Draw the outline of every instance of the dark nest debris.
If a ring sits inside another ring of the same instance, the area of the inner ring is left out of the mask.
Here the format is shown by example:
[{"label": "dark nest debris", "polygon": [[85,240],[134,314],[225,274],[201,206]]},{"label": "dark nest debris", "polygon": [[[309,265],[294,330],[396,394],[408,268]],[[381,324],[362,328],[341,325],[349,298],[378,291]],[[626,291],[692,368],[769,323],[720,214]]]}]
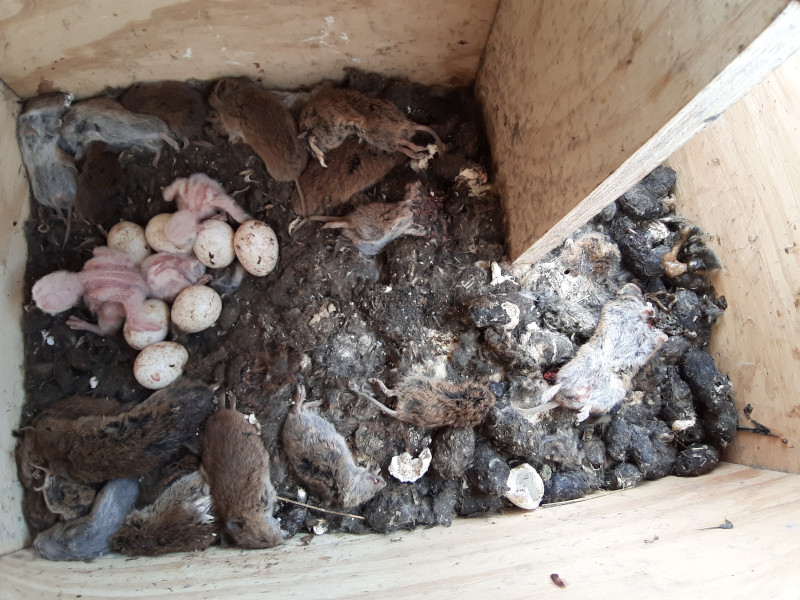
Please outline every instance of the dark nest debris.
[{"label": "dark nest debris", "polygon": [[[124,519],[132,500],[129,493],[110,511],[111,533],[125,521],[129,538],[112,542],[111,548],[136,555],[205,547],[223,538],[232,543],[242,522],[222,524],[200,470],[205,420],[226,400],[246,415],[268,451],[267,469],[277,500],[268,488],[258,508],[267,523],[274,517],[285,537],[306,531],[384,532],[449,523],[457,516],[481,515],[513,507],[506,497],[510,470],[526,462],[542,477],[545,504],[579,498],[597,489],[620,489],[669,475],[692,476],[710,471],[736,432],[737,420],[728,382],[705,349],[726,301],[716,296],[705,274],[721,266],[698,229],[673,212],[674,171],[659,167],[536,265],[516,268],[504,262],[504,231],[500,200],[485,178],[491,161],[478,108],[469,89],[431,88],[352,71],[345,86],[394,103],[408,120],[433,128],[447,148],[415,172],[405,154],[378,153],[366,143],[352,144],[343,160],[350,175],[372,160],[388,160],[387,174],[356,192],[335,190],[308,199],[313,212],[342,215],[369,202],[400,203],[408,184],[420,181],[435,199],[424,235],[399,237],[373,256],[364,253],[339,231],[313,222],[297,227],[298,202],[292,181],[276,182],[248,144],[232,144],[205,120],[208,106],[195,107],[200,123],[180,135],[189,139],[184,148],[163,147],[154,167],[152,151],[91,146],[78,167],[78,200],[68,236],[64,211],[34,203],[28,224],[27,303],[24,319],[26,403],[21,420],[17,455],[26,519],[33,535],[93,516],[116,497],[106,480],[138,482],[137,512]],[[104,336],[68,328],[65,317],[94,318],[84,305],[57,315],[44,314],[29,300],[32,283],[55,270],[79,271],[113,224],[123,219],[143,226],[155,215],[176,210],[160,192],[175,179],[200,172],[216,180],[245,210],[274,229],[281,250],[277,267],[264,278],[247,275],[238,283],[233,267],[209,272],[224,306],[214,327],[189,335],[172,326],[168,338],[185,346],[189,355],[184,381],[156,393],[139,386],[132,374],[136,354],[120,333]],[[345,440],[355,462],[350,472],[371,478],[378,491],[356,506],[342,506],[342,497],[361,498],[356,491],[324,488],[339,475],[310,462],[288,460],[281,432],[300,385],[318,412]],[[593,337],[613,330],[620,348],[579,357],[592,365],[575,380],[559,373]],[[452,402],[433,419],[429,405],[382,395],[371,377],[393,386],[427,386],[428,399]],[[627,283],[639,309],[617,318],[600,312]],[[428,471],[414,482],[402,482],[390,474],[390,463],[406,452],[406,472]],[[172,499],[172,512],[148,529],[141,519]],[[68,432],[45,448],[25,441],[60,429]],[[422,420],[404,422],[383,411],[365,393],[405,416],[422,413]],[[295,117],[307,94],[283,94]],[[576,419],[587,392],[604,396]],[[130,455],[115,456],[117,438]],[[321,169],[312,153],[306,171]],[[109,549],[106,529],[97,555]],[[191,84],[204,100],[210,88]],[[616,385],[618,398],[602,395]],[[478,396],[482,405],[461,402]],[[546,399],[559,406],[538,408]]]}]

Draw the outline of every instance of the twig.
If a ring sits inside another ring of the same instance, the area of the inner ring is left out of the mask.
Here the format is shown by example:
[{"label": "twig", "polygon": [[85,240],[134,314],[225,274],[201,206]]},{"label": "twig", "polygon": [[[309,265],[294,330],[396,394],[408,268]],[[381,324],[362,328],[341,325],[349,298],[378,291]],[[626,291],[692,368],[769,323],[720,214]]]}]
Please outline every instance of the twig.
[{"label": "twig", "polygon": [[289,499],[278,495],[277,499],[285,502],[305,507],[314,510],[336,515],[354,518],[356,519],[365,520],[365,517],[357,515],[325,509],[294,500]]}]

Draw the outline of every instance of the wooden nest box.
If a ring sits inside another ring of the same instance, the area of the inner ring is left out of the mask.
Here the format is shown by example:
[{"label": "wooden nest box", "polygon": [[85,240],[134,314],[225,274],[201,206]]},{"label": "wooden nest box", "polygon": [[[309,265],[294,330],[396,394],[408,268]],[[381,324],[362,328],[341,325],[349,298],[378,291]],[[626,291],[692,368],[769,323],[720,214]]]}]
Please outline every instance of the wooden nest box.
[{"label": "wooden nest box", "polygon": [[[797,597],[798,583],[790,562],[800,551],[800,368],[800,63],[800,4],[791,0],[553,2],[549,0],[476,0],[381,2],[331,0],[296,2],[143,0],[125,3],[17,0],[0,6],[0,144],[0,273],[3,290],[0,330],[6,361],[0,365],[5,426],[1,429],[0,598],[83,597],[199,598],[230,597],[351,597],[366,591],[396,598],[429,595],[476,597],[499,591],[513,598],[545,593],[561,580],[574,597],[606,597],[631,590],[643,597]],[[50,563],[28,550],[13,452],[23,397],[21,327],[29,189],[14,135],[20,100],[57,88],[85,97],[132,82],[247,75],[275,88],[293,88],[340,76],[350,66],[429,84],[464,85],[474,81],[493,153],[494,177],[503,198],[509,257],[520,262],[534,262],[659,164],[666,161],[678,172],[677,209],[714,236],[711,245],[726,265],[713,282],[730,307],[717,325],[711,353],[733,382],[739,411],[750,403],[779,437],[740,434],[715,472],[697,479],[666,478],[634,489],[561,506],[454,523],[452,527],[385,536],[321,536],[305,547],[299,539],[266,551],[224,550],[132,560],[116,556],[85,564]],[[734,529],[714,528],[728,519]]]}]

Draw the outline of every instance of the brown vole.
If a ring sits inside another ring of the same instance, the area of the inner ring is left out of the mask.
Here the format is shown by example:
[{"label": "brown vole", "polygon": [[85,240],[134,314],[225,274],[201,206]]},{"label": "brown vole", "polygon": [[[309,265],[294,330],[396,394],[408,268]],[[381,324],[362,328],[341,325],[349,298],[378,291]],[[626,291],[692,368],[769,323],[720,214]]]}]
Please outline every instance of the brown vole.
[{"label": "brown vole", "polygon": [[645,365],[661,344],[667,340],[666,334],[648,323],[654,312],[650,303],[645,303],[640,289],[634,284],[630,283],[619,289],[617,297],[607,302],[603,307],[598,325],[592,337],[579,348],[574,358],[558,371],[555,383],[543,396],[544,403],[532,409],[522,409],[528,413],[543,412],[558,405],[579,411],[576,420],[581,423],[591,415],[606,414],[622,402],[630,389],[633,378],[641,367]]},{"label": "brown vole", "polygon": [[194,438],[199,427],[214,406],[212,389],[202,382],[185,378],[155,393],[129,410],[113,416],[90,415],[74,419],[47,417],[37,420],[35,426],[23,428],[21,442],[27,449],[26,455],[29,462],[57,475],[87,483],[106,481],[116,477],[135,477],[144,475],[177,456],[182,445]]},{"label": "brown vole", "polygon": [[382,478],[355,464],[346,442],[330,422],[307,409],[318,406],[319,402],[304,404],[306,395],[304,387],[298,386],[295,396],[295,405],[286,418],[282,432],[283,448],[288,460],[299,479],[326,501],[345,507],[355,507],[370,499],[386,485]]},{"label": "brown vole", "polygon": [[89,514],[77,519],[58,523],[35,538],[33,545],[38,553],[49,560],[89,560],[110,552],[109,539],[119,528],[125,516],[132,508],[138,495],[138,484],[134,478],[121,478],[108,482],[99,493]]},{"label": "brown vole", "polygon": [[95,497],[94,486],[88,486],[92,491],[82,488],[84,484],[61,478],[45,471],[32,456],[33,450],[33,440],[31,436],[25,437],[23,432],[47,417],[55,418],[74,419],[88,415],[115,415],[125,410],[126,406],[112,399],[103,397],[73,396],[59,401],[43,409],[22,432],[13,432],[18,439],[15,451],[18,478],[23,488],[23,514],[31,532],[35,534],[50,528],[59,520],[59,515],[81,516],[90,510]]},{"label": "brown vole", "polygon": [[206,423],[202,439],[202,464],[201,471],[210,485],[211,495],[222,530],[238,546],[245,548],[268,548],[284,542],[284,535],[273,515],[276,496],[269,474],[270,463],[269,454],[257,429],[245,416],[234,408],[221,410],[210,417]]},{"label": "brown vole", "polygon": [[117,415],[130,407],[110,398],[97,398],[86,396],[71,396],[55,403],[45,408],[35,416],[29,425],[14,433],[18,438],[17,446],[15,450],[18,477],[23,487],[27,490],[34,490],[46,484],[46,476],[54,474],[45,470],[41,465],[37,465],[34,448],[34,436],[25,436],[25,432],[34,428],[40,423],[48,419],[57,419],[72,420],[91,415],[100,416],[112,416]]},{"label": "brown vole", "polygon": [[429,127],[417,124],[404,117],[399,108],[390,102],[371,97],[355,90],[328,88],[320,91],[311,97],[300,112],[299,123],[301,135],[322,166],[326,166],[324,154],[342,144],[347,137],[353,135],[382,150],[389,152],[401,152],[412,158],[421,158],[427,154],[426,147],[415,144],[411,141],[416,132],[423,131],[432,136],[442,151],[444,146],[435,131]]},{"label": "brown vole", "polygon": [[423,237],[430,234],[432,226],[438,215],[436,200],[419,180],[407,185],[404,200],[398,203],[371,203],[359,206],[350,213],[341,217],[312,216],[309,220],[326,222],[321,228],[342,228],[342,234],[346,237],[364,254],[371,256],[378,254],[388,243],[402,236]]},{"label": "brown vole", "polygon": [[144,113],[156,116],[165,122],[171,131],[179,138],[187,141],[200,135],[208,113],[206,104],[199,92],[184,82],[176,81],[162,81],[160,82],[138,83],[131,86],[120,98],[120,103],[127,109],[136,113]]},{"label": "brown vole", "polygon": [[75,213],[92,224],[98,224],[109,230],[118,221],[121,209],[126,202],[125,189],[126,174],[119,162],[118,154],[108,150],[104,142],[93,142],[87,146],[77,179],[77,194],[75,200]]},{"label": "brown vole", "polygon": [[72,94],[59,93],[34,98],[27,102],[17,120],[16,132],[21,154],[28,176],[34,198],[42,205],[59,210],[69,209],[74,205],[77,191],[76,171],[72,158],[59,148],[61,121],[62,115],[66,112],[72,101]]},{"label": "brown vole", "polygon": [[202,550],[213,544],[217,539],[210,488],[199,471],[195,471],[175,481],[150,505],[142,509],[133,511],[126,516],[122,525],[110,541],[111,549],[116,552],[134,556],[142,555],[151,556],[172,552]]},{"label": "brown vole", "polygon": [[298,178],[307,164],[307,151],[304,143],[299,140],[295,120],[279,97],[245,78],[228,78],[217,81],[209,96],[209,103],[216,111],[221,125],[231,142],[242,141],[252,147],[264,163],[269,175],[277,181],[294,181],[304,205],[304,197]]},{"label": "brown vole", "polygon": [[405,377],[392,389],[387,388],[381,380],[373,378],[368,381],[378,387],[386,396],[397,398],[394,411],[387,407],[371,396],[354,387],[350,388],[359,395],[368,399],[385,413],[401,421],[418,427],[429,428],[449,426],[457,428],[473,428],[483,421],[496,402],[496,397],[486,385],[473,382],[463,383],[453,383],[421,377]]},{"label": "brown vole", "polygon": [[88,144],[97,141],[105,142],[110,149],[118,151],[133,147],[139,147],[156,153],[156,161],[164,141],[178,151],[178,146],[172,136],[168,126],[160,118],[147,114],[134,113],[126,109],[117,101],[104,97],[97,97],[73,104],[64,116],[61,132],[63,142],[77,160],[82,157]]},{"label": "brown vole", "polygon": [[[361,143],[355,138],[347,139],[341,146],[327,153],[327,168],[323,167],[316,161],[312,161],[298,178],[305,197],[306,207],[308,215],[318,215],[347,202],[354,194],[378,182],[405,157],[399,152],[386,152],[373,146]],[[293,193],[292,200],[294,211],[299,214],[302,209],[298,196]]]}]

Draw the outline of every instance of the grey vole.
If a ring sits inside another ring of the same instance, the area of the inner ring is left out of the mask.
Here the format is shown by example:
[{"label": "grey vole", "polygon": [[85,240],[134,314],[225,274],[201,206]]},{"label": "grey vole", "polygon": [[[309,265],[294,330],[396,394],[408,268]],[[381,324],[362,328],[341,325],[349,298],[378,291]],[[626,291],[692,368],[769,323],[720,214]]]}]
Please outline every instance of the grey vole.
[{"label": "grey vole", "polygon": [[89,560],[110,552],[109,539],[119,528],[126,514],[132,509],[138,495],[138,484],[134,478],[122,478],[108,482],[98,494],[91,511],[88,515],[70,521],[60,522],[37,536],[33,544],[38,553],[49,560]]},{"label": "grey vole", "polygon": [[156,161],[164,141],[177,150],[178,146],[166,124],[156,116],[131,112],[123,107],[118,101],[104,97],[96,97],[73,104],[64,116],[61,130],[62,142],[77,160],[82,157],[88,144],[95,141],[105,142],[109,148],[118,151],[131,147],[139,147],[156,153]]},{"label": "grey vole", "polygon": [[306,395],[304,387],[298,386],[295,396],[295,405],[286,418],[282,432],[283,449],[291,466],[300,480],[327,501],[343,507],[354,507],[370,499],[386,485],[382,478],[355,464],[345,439],[339,434],[331,423],[308,409],[319,405],[319,402],[304,404]]},{"label": "grey vole", "polygon": [[176,480],[150,505],[138,510],[133,511],[126,516],[120,528],[111,539],[111,547],[113,551],[128,555],[141,555],[152,556],[170,552],[202,550],[214,543],[217,539],[210,488],[200,472],[195,471]]},{"label": "grey vole", "polygon": [[369,379],[370,383],[377,386],[386,395],[397,399],[394,411],[387,407],[371,396],[351,387],[359,395],[368,399],[385,413],[401,421],[418,427],[431,428],[449,426],[457,428],[473,428],[482,422],[496,402],[496,397],[486,385],[473,382],[463,383],[453,383],[421,377],[408,377],[403,379],[392,389],[387,388],[381,380],[375,378]]},{"label": "grey vole", "polygon": [[25,165],[34,198],[42,205],[60,210],[69,209],[74,205],[77,191],[76,170],[72,158],[59,147],[62,117],[72,102],[72,94],[57,93],[34,98],[27,102],[17,120],[16,133],[23,161]]},{"label": "grey vole", "polygon": [[246,548],[268,548],[284,542],[284,534],[273,514],[276,496],[269,474],[270,463],[269,454],[257,429],[245,416],[234,408],[220,410],[208,418],[202,438],[202,464],[201,471],[210,485],[211,495],[223,532],[239,546]]},{"label": "grey vole", "polygon": [[648,322],[654,312],[650,303],[645,303],[640,289],[634,284],[627,284],[619,290],[617,297],[607,302],[603,307],[599,323],[592,337],[580,347],[574,358],[561,368],[557,375],[555,385],[543,395],[544,403],[538,407],[523,410],[530,413],[543,412],[558,405],[578,411],[577,419],[579,423],[592,415],[606,414],[621,403],[629,391],[633,377],[668,337]]}]

